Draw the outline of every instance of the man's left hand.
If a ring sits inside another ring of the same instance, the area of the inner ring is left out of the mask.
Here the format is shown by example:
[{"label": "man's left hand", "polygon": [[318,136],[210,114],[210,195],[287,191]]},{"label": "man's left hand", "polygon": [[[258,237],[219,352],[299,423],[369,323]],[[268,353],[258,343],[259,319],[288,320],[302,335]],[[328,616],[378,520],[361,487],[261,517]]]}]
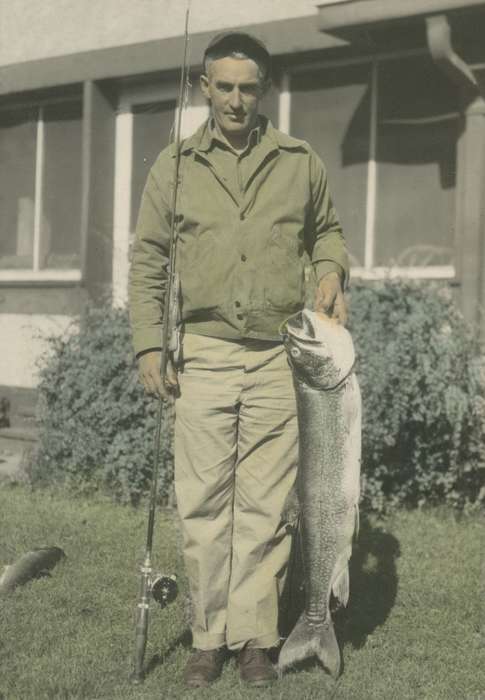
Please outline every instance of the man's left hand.
[{"label": "man's left hand", "polygon": [[347,307],[342,289],[340,277],[337,272],[333,271],[326,274],[320,279],[316,293],[315,306],[315,311],[319,311],[336,320],[344,326],[347,322]]}]

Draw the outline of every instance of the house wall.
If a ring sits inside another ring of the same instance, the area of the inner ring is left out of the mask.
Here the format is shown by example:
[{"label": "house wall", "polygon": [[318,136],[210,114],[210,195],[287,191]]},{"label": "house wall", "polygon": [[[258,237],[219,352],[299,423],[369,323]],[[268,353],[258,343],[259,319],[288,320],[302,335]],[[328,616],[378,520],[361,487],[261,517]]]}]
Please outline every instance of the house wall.
[{"label": "house wall", "polygon": [[59,336],[66,332],[72,323],[72,316],[62,314],[19,314],[1,313],[1,320],[2,331],[0,335],[0,386],[12,387],[35,388],[38,381],[39,360],[45,355],[48,348],[48,337],[53,336]]},{"label": "house wall", "polygon": [[[183,32],[186,4],[183,0],[126,0],[52,0],[48,2],[33,2],[29,0],[1,0],[0,9],[2,20],[0,27],[0,65],[67,55],[74,53],[127,45],[180,36]],[[190,33],[213,32],[229,27],[236,27],[317,15],[316,3],[312,0],[247,0],[243,2],[222,0],[192,0],[190,10]]]},{"label": "house wall", "polygon": [[[71,82],[83,89],[82,233],[83,237],[82,264],[78,280],[8,284],[0,279],[0,395],[2,386],[33,388],[37,380],[35,360],[44,350],[46,335],[64,332],[89,295],[98,297],[112,290],[116,303],[126,302],[129,248],[136,205],[131,201],[132,169],[133,95],[146,92],[146,99],[174,99],[177,91],[175,71],[180,61],[185,4],[176,0],[105,0],[99,3],[88,0],[53,0],[43,3],[26,0],[0,0],[0,92],[8,98],[29,89],[58,87],[61,93]],[[293,119],[296,129],[303,115],[293,116],[288,86],[299,82],[296,74],[292,79],[290,71],[300,52],[319,51],[318,58],[325,63],[324,50],[340,47],[340,61],[348,41],[318,31],[316,2],[307,0],[248,0],[244,3],[218,0],[192,0],[190,21],[191,65],[199,63],[207,38],[217,30],[236,26],[255,31],[267,44],[287,72],[276,86],[268,112],[276,125],[285,130]],[[476,319],[476,309],[485,298],[483,210],[476,210],[473,246],[458,263],[457,285],[469,281],[460,298],[470,320]],[[329,100],[325,113],[332,124],[334,103],[323,80],[321,103],[312,91],[314,110],[308,118],[312,125],[295,135],[309,139],[315,146],[322,137],[320,123],[318,110]],[[206,115],[205,103],[195,89],[185,116],[184,134],[192,131]],[[362,201],[372,201],[369,175],[375,166],[366,155],[360,167],[367,174]],[[364,221],[358,235],[364,240],[373,227]],[[165,67],[151,83],[149,72]],[[312,66],[312,54],[307,54],[311,70],[333,70]],[[337,166],[341,157],[339,144],[335,145]],[[371,280],[376,274],[371,265],[366,271]],[[322,149],[329,153],[329,147],[322,140]],[[365,206],[359,203],[359,218]],[[300,73],[308,75],[308,67]]]}]

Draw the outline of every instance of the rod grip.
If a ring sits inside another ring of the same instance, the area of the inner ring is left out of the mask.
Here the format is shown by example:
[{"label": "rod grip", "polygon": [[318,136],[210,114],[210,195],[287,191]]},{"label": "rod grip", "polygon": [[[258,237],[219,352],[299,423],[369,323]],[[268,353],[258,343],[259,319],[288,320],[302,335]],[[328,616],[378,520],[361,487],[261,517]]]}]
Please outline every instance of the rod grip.
[{"label": "rod grip", "polygon": [[144,603],[138,607],[138,611],[135,635],[134,669],[130,680],[135,684],[138,684],[142,682],[144,678],[144,661],[147,641],[148,619],[148,604]]}]

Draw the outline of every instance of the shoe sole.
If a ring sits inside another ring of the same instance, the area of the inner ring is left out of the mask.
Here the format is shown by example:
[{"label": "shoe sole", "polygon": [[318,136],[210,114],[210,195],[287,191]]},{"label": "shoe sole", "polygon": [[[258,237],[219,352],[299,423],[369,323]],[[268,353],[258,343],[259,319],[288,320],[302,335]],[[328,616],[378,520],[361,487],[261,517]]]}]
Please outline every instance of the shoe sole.
[{"label": "shoe sole", "polygon": [[213,681],[212,682],[208,681],[199,681],[187,682],[186,680],[185,685],[188,688],[202,688],[209,687]]},{"label": "shoe sole", "polygon": [[241,679],[241,683],[246,686],[255,687],[264,687],[269,686],[276,682],[278,678],[273,678],[275,679],[261,680],[255,680],[251,681],[243,679]]}]

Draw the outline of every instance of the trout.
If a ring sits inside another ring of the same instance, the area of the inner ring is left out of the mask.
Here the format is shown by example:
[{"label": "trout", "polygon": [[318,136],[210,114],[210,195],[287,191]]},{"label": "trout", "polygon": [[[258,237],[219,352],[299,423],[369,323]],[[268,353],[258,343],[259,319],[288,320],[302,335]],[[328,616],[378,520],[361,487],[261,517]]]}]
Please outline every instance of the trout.
[{"label": "trout", "polygon": [[351,553],[353,535],[358,530],[358,504],[360,488],[361,428],[361,397],[357,379],[353,371],[355,356],[351,335],[345,328],[322,314],[304,309],[285,321],[280,330],[292,370],[296,396],[299,433],[299,464],[297,480],[297,490],[300,512],[300,527],[305,597],[305,608],[281,649],[278,663],[280,672],[299,661],[316,656],[332,677],[339,677],[341,658],[330,612],[331,593],[343,605],[347,605],[349,594],[349,577],[348,564]]},{"label": "trout", "polygon": [[65,554],[61,548],[55,547],[42,547],[26,553],[13,564],[5,567],[4,571],[0,579],[0,595],[8,594],[18,586],[23,584],[30,580],[44,575],[58,563],[58,561],[64,558]]}]

